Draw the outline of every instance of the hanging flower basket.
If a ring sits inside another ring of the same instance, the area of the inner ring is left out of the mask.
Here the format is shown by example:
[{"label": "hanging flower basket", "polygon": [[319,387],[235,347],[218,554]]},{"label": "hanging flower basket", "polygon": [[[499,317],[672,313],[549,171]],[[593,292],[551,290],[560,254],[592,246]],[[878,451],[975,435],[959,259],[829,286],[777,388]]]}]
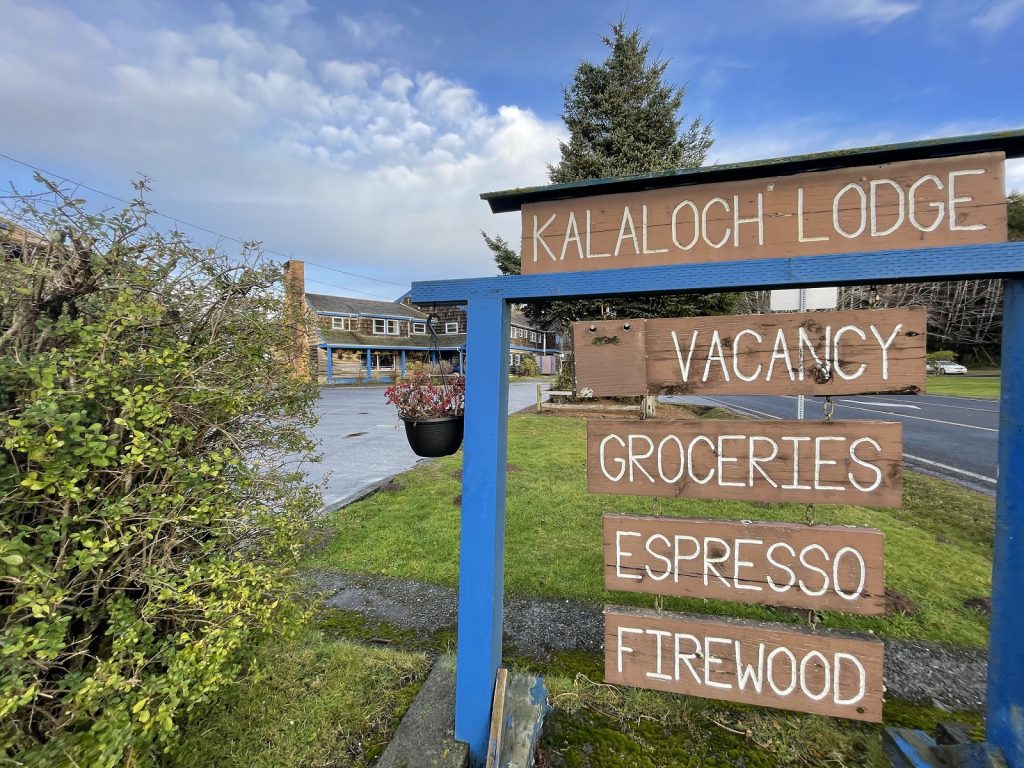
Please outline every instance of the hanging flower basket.
[{"label": "hanging flower basket", "polygon": [[457,452],[463,440],[464,414],[427,418],[413,418],[401,417],[404,422],[407,438],[414,453],[422,457],[438,457],[451,455]]},{"label": "hanging flower basket", "polygon": [[384,392],[387,400],[398,408],[398,417],[404,422],[407,438],[414,453],[424,457],[436,457],[454,454],[461,446],[463,435],[465,383],[461,377],[449,375],[434,375],[428,366],[412,365],[404,378]]}]

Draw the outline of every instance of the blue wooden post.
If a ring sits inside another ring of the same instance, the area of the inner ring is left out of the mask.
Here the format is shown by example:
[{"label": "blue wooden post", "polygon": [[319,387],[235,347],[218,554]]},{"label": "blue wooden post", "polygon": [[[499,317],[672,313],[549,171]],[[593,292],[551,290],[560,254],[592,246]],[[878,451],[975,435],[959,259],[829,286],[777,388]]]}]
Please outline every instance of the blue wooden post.
[{"label": "blue wooden post", "polygon": [[406,350],[402,349],[400,355],[400,374],[405,377],[406,371]]},{"label": "blue wooden post", "polygon": [[372,374],[372,350],[367,348],[366,353],[366,366],[367,378],[370,378]]},{"label": "blue wooden post", "polygon": [[455,738],[469,744],[472,765],[484,765],[496,672],[501,663],[503,611],[507,425],[509,303],[499,297],[471,298],[468,308],[467,356],[474,359],[473,371],[467,376],[460,543]]},{"label": "blue wooden post", "polygon": [[333,372],[333,348],[326,346],[326,370],[327,382],[331,383]]},{"label": "blue wooden post", "polygon": [[998,471],[988,672],[987,678],[986,733],[987,741],[1001,748],[1010,768],[1024,768],[1024,654],[1021,643],[1021,595],[1024,588],[1024,382],[1019,378],[1024,372],[1024,279],[1005,280],[1002,340],[1002,372],[998,442]]}]

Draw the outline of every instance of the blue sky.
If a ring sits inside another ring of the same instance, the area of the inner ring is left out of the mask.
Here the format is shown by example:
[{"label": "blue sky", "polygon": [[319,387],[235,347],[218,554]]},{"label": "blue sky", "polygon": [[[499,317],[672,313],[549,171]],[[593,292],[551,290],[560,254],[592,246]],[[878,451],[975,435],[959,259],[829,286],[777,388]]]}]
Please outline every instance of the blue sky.
[{"label": "blue sky", "polygon": [[[493,274],[493,264],[477,233],[482,229],[517,240],[517,216],[491,215],[479,192],[546,183],[546,164],[558,159],[562,92],[580,60],[601,61],[607,53],[599,38],[622,15],[650,39],[653,53],[669,61],[668,80],[688,86],[684,112],[713,122],[716,140],[708,161],[732,162],[848,147],[1023,127],[1024,0],[720,0],[716,2],[454,2],[273,0],[247,3],[202,3],[125,0],[0,2],[0,101],[3,105],[0,153],[114,195],[130,197],[132,179],[143,173],[154,180],[150,200],[164,214],[232,237],[261,240],[268,249],[374,279],[363,279],[311,265],[309,291],[395,297],[410,280]],[[0,157],[3,186],[32,189],[30,170]],[[1024,189],[1024,162],[1008,163],[1008,188]],[[84,190],[97,205],[115,206],[117,202]],[[217,238],[195,229],[196,241],[212,245]]]}]

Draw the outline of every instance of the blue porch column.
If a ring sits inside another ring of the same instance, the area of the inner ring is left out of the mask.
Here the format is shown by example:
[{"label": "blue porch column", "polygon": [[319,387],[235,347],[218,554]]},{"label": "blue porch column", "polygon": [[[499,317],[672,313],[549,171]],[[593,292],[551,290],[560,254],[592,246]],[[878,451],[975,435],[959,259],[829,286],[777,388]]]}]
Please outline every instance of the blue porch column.
[{"label": "blue porch column", "polygon": [[1019,376],[1024,367],[1024,279],[1009,279],[1004,282],[1002,357],[1002,376],[999,417],[997,486],[986,713],[986,740],[1001,749],[1010,768],[1024,768],[1024,651],[1021,647],[1020,597],[1024,584],[1024,383]]},{"label": "blue porch column", "polygon": [[400,373],[403,377],[406,373],[406,350],[402,349],[400,355]]},{"label": "blue porch column", "polygon": [[326,372],[327,382],[331,383],[333,372],[333,348],[327,345],[326,350]]},{"label": "blue porch column", "polygon": [[372,374],[372,350],[368,349],[366,351],[366,370],[368,379]]},{"label": "blue porch column", "polygon": [[489,296],[470,299],[468,307],[467,355],[474,358],[474,369],[467,380],[461,517],[455,724],[455,739],[469,743],[471,764],[482,766],[485,762],[494,685],[502,653],[508,382],[509,306],[504,299]]}]

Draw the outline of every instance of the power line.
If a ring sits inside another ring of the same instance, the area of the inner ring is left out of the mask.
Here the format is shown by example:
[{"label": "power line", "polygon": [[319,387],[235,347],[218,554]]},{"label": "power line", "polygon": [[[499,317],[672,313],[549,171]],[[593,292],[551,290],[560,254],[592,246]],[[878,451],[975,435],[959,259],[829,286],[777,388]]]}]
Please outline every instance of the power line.
[{"label": "power line", "polygon": [[[117,201],[126,205],[133,205],[131,201],[59,174],[41,168],[0,152],[0,157],[30,169],[45,176],[55,178]],[[218,232],[182,219],[154,211],[154,215],[172,222],[176,225],[180,223],[199,231],[233,242],[244,245],[246,241],[235,237]],[[306,263],[315,267],[336,272],[359,279],[408,288],[409,283],[399,283],[359,274],[341,269],[307,261]],[[292,256],[267,248],[260,248],[263,253],[277,256],[285,260],[291,260]],[[381,298],[375,294],[349,288],[311,280],[320,284]]]},{"label": "power line", "polygon": [[392,302],[396,301],[393,298],[354,289],[309,278],[305,278],[305,282],[312,283],[319,285],[340,289],[345,291],[358,293]]}]

